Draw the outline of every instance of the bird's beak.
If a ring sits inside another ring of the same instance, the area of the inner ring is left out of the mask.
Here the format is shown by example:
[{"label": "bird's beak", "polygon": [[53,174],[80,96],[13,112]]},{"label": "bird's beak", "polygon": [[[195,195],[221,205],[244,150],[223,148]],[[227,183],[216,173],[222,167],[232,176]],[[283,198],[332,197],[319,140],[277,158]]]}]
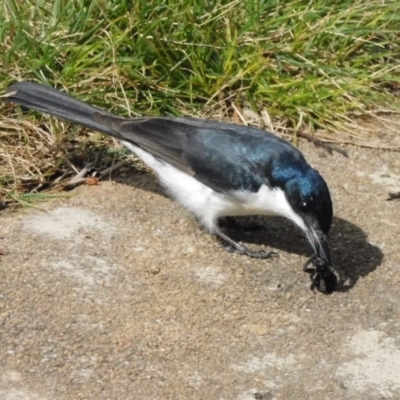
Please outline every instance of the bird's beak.
[{"label": "bird's beak", "polygon": [[[321,292],[328,294],[332,293],[338,282],[338,278],[332,267],[329,248],[326,234],[319,229],[308,225],[306,233],[309,240],[314,250],[314,255],[304,264],[303,269],[305,272],[309,273],[312,281],[312,288],[316,288]],[[309,263],[313,264],[314,268],[308,268]]]},{"label": "bird's beak", "polygon": [[306,232],[308,239],[312,246],[316,255],[322,260],[327,264],[325,265],[331,266],[331,261],[329,247],[326,235],[325,233],[318,229],[310,226],[308,226]]}]

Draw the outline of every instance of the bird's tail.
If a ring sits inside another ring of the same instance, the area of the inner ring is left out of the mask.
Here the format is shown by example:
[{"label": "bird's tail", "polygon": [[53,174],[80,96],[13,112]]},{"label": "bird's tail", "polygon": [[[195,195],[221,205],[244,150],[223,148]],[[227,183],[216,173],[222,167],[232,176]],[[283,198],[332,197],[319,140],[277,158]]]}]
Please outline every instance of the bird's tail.
[{"label": "bird's tail", "polygon": [[44,85],[31,82],[23,82],[12,83],[7,89],[6,94],[1,98],[5,101],[16,103],[28,108],[46,113],[61,119],[81,125],[91,129],[120,139],[120,135],[116,132],[94,118],[95,115],[101,114],[109,116],[113,115],[89,104],[79,100],[75,99],[68,95],[58,90]]}]

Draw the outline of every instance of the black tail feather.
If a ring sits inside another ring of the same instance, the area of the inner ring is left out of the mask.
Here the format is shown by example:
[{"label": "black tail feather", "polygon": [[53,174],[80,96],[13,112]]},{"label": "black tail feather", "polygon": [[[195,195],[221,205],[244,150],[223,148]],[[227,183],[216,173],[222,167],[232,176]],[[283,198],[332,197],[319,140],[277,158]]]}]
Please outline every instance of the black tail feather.
[{"label": "black tail feather", "polygon": [[16,82],[9,86],[6,92],[6,96],[1,98],[5,101],[16,103],[28,108],[46,113],[67,121],[78,124],[99,132],[121,139],[120,135],[102,123],[94,119],[94,114],[98,113],[109,116],[113,115],[89,104],[71,97],[69,95],[47,86],[30,82]]}]

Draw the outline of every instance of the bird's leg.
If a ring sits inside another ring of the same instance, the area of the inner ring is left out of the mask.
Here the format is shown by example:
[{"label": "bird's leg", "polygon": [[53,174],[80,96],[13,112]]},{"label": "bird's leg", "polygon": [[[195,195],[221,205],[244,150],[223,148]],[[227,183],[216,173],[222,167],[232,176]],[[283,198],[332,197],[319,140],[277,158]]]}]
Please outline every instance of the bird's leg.
[{"label": "bird's leg", "polygon": [[265,259],[272,257],[272,256],[277,254],[276,252],[270,251],[269,252],[262,250],[257,251],[253,251],[242,245],[238,243],[229,237],[217,228],[214,230],[214,234],[229,244],[233,248],[235,252],[242,255],[246,255],[252,258],[256,258]]}]

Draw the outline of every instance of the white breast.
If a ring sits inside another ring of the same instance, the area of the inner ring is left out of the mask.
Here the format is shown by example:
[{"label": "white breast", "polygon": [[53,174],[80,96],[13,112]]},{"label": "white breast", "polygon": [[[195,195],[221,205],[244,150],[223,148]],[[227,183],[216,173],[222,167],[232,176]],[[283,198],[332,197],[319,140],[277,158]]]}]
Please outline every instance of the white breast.
[{"label": "white breast", "polygon": [[218,218],[225,216],[266,215],[280,215],[289,218],[304,230],[306,229],[303,221],[299,215],[295,213],[286,199],[284,192],[278,188],[272,189],[266,185],[262,185],[258,192],[238,191],[225,194],[216,192],[194,178],[162,160],[156,158],[152,155],[139,147],[124,141],[122,143],[137,156],[145,162],[148,166],[154,170],[163,185],[171,196],[181,205],[189,211],[196,215],[208,230],[212,233],[217,224]]}]

